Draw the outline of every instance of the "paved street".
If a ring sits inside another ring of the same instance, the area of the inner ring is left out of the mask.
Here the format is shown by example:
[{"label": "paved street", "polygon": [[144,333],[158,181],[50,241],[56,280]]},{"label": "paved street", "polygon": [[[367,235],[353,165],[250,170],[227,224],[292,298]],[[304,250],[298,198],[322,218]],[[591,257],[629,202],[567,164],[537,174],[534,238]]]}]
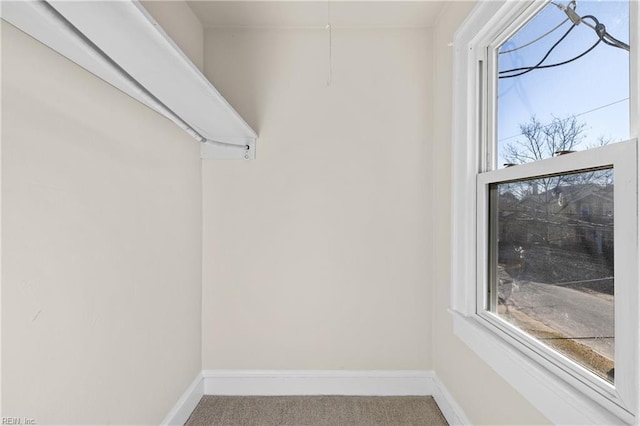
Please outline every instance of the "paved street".
[{"label": "paved street", "polygon": [[520,311],[554,329],[569,338],[573,338],[609,359],[614,359],[614,309],[613,296],[598,293],[594,294],[554,285],[531,282],[519,282],[513,289],[508,303]]}]

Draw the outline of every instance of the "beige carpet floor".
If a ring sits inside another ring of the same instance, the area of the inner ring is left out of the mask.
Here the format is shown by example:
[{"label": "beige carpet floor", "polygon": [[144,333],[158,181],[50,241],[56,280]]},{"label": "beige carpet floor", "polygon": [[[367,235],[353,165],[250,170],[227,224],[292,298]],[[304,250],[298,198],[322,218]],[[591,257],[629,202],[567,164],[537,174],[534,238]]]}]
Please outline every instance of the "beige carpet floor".
[{"label": "beige carpet floor", "polygon": [[357,426],[448,425],[432,397],[411,396],[401,397],[328,396],[204,396],[187,422],[187,426],[206,425],[245,426],[341,426],[345,425]]}]

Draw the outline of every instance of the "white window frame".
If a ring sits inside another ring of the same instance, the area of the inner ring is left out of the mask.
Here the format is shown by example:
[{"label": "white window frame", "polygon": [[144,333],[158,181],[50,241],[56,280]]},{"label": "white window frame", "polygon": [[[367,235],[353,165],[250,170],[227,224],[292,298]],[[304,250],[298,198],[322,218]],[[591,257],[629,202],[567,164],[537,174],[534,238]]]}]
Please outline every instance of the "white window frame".
[{"label": "white window frame", "polygon": [[[487,55],[488,49],[494,49],[546,5],[547,1],[480,1],[456,33],[454,41],[454,103],[452,165],[453,192],[452,201],[453,220],[452,233],[451,309],[456,334],[551,421],[560,424],[637,424],[639,403],[640,321],[637,313],[640,308],[640,292],[638,288],[638,178],[637,166],[639,159],[637,147],[639,102],[638,72],[639,10],[637,1],[630,1],[631,30],[630,35],[630,99],[631,141],[486,173],[480,173],[494,168],[495,156],[486,140],[495,140],[493,119],[495,88],[486,77],[496,71],[495,56]],[[487,284],[487,191],[490,183],[612,164],[614,171],[616,295],[615,308],[616,382],[614,387],[517,329],[484,310]]]}]

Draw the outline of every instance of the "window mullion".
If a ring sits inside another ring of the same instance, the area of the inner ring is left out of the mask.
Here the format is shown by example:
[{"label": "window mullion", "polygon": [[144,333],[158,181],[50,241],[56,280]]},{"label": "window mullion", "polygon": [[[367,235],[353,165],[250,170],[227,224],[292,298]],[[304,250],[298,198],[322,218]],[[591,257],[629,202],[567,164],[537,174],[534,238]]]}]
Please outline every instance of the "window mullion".
[{"label": "window mullion", "polygon": [[629,43],[630,47],[630,73],[629,91],[630,119],[630,134],[632,138],[640,138],[640,50],[638,45],[640,42],[640,5],[638,1],[630,1],[630,29],[629,33],[630,37]]}]

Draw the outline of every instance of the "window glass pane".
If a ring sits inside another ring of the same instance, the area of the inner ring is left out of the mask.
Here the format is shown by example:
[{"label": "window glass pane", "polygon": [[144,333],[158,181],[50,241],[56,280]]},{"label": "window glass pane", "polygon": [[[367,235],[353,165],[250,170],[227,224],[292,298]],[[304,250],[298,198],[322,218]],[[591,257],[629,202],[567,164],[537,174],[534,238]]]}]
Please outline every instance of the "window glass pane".
[{"label": "window glass pane", "polygon": [[[629,109],[629,1],[588,0],[569,4],[568,8],[583,20],[575,26],[566,13],[551,2],[498,48],[497,109],[497,166],[525,163],[554,156],[557,151],[573,151],[630,139]],[[595,28],[598,23],[604,26]]]},{"label": "window glass pane", "polygon": [[613,261],[614,237],[613,168],[496,184],[490,186],[491,245],[489,309],[501,318],[572,359],[606,380],[613,383],[614,369],[614,266]]}]

